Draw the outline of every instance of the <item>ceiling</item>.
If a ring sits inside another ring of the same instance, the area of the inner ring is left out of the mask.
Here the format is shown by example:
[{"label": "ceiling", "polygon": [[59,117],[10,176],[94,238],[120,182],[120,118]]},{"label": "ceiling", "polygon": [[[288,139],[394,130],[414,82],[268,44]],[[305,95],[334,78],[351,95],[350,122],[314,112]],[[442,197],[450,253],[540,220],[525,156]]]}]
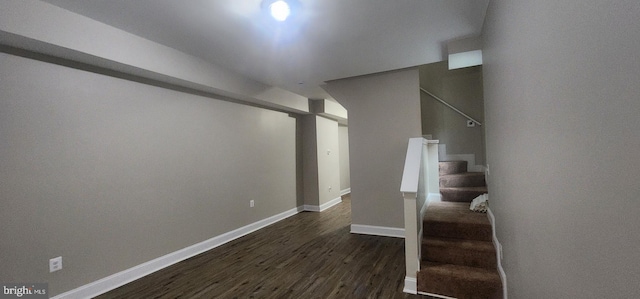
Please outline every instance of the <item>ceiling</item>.
[{"label": "ceiling", "polygon": [[326,98],[330,97],[319,87],[325,81],[409,67],[443,60],[446,41],[480,34],[488,0],[299,0],[301,10],[284,22],[278,22],[270,18],[261,8],[261,0],[191,0],[187,1],[165,0],[42,0],[60,7],[203,59],[258,81],[283,88],[310,98]]}]

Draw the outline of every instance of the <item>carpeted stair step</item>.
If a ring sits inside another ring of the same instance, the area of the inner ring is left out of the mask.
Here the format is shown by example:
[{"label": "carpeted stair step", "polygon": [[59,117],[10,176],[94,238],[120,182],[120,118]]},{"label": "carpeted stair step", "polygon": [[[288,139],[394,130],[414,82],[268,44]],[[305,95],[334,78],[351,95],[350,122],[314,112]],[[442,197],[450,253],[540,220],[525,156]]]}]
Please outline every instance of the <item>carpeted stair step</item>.
[{"label": "carpeted stair step", "polygon": [[418,273],[417,278],[418,283],[417,288],[419,292],[423,292],[462,299],[502,299],[502,290],[500,277],[495,269],[476,268],[457,265],[428,262],[422,262],[421,269]]},{"label": "carpeted stair step", "polygon": [[471,267],[475,267],[491,269],[496,269],[497,265],[496,260],[496,252],[492,242],[472,240],[456,239],[431,237],[423,238],[422,245],[422,261],[461,265]]},{"label": "carpeted stair step", "polygon": [[465,202],[470,203],[473,199],[482,194],[488,193],[488,190],[486,186],[479,187],[440,187],[440,190],[442,201],[455,202]]},{"label": "carpeted stair step", "polygon": [[468,203],[450,202],[433,202],[428,207],[423,220],[423,235],[426,237],[437,237],[474,240],[492,242],[492,229],[486,214],[470,211]]},{"label": "carpeted stair step", "polygon": [[486,186],[485,175],[481,172],[464,172],[466,173],[461,173],[445,175],[441,175],[439,178],[439,187],[481,187]]},{"label": "carpeted stair step", "polygon": [[461,173],[467,172],[468,161],[442,161],[440,162],[439,163],[439,174],[440,176],[445,175]]}]

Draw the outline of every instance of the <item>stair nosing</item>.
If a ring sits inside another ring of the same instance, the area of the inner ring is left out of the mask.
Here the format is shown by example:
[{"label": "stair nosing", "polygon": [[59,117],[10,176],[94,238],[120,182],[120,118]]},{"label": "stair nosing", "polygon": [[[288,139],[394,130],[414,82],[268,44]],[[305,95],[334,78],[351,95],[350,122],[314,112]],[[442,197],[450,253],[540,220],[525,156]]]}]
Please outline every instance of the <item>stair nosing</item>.
[{"label": "stair nosing", "polygon": [[452,174],[446,174],[438,176],[441,178],[444,177],[466,176],[482,176],[486,175],[482,172],[471,172],[467,171],[467,172],[456,173]]},{"label": "stair nosing", "polygon": [[[491,251],[495,252],[495,248],[492,241],[477,240],[471,239],[450,238],[439,236],[424,236],[421,244],[427,245],[428,240],[432,240],[437,242],[440,244],[435,244],[431,243],[430,246],[436,246],[440,247],[447,246],[453,246],[465,250],[487,251]],[[479,245],[479,248],[475,247],[469,247],[465,245]],[[463,244],[465,243],[472,243],[470,244]]]},{"label": "stair nosing", "polygon": [[480,192],[485,191],[483,192],[488,193],[488,189],[487,186],[477,186],[473,187],[439,187],[441,193],[442,192],[444,188],[445,191],[467,191]]}]

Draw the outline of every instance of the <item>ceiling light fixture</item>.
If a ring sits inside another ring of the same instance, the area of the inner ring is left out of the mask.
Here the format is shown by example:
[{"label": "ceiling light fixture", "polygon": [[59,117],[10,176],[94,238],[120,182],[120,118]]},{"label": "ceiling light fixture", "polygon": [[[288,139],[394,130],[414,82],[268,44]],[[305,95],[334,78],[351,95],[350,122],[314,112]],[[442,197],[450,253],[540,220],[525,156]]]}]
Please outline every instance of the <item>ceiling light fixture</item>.
[{"label": "ceiling light fixture", "polygon": [[269,5],[269,10],[272,17],[278,21],[284,21],[289,17],[291,13],[291,9],[288,3],[282,0],[279,0],[274,2]]}]

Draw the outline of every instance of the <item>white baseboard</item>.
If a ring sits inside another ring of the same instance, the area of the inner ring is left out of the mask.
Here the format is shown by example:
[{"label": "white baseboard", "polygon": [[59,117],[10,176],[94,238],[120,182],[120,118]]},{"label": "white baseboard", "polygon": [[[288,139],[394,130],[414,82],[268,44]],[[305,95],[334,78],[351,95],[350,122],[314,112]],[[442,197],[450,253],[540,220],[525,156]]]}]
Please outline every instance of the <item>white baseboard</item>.
[{"label": "white baseboard", "polygon": [[358,234],[372,235],[379,236],[394,237],[401,238],[405,238],[405,232],[404,228],[400,228],[386,227],[365,225],[351,224],[351,233]]},{"label": "white baseboard", "polygon": [[429,203],[434,202],[440,202],[442,201],[442,197],[441,193],[429,193],[427,198],[427,202]]},{"label": "white baseboard", "polygon": [[417,294],[417,278],[410,277],[406,276],[404,281],[404,285],[403,292],[406,293],[413,294]]},{"label": "white baseboard", "polygon": [[319,206],[311,205],[304,205],[303,207],[305,211],[320,212],[321,212],[338,204],[342,202],[342,199],[343,198],[339,197],[334,199]]},{"label": "white baseboard", "polygon": [[281,213],[234,230],[212,238],[190,246],[168,254],[109,276],[58,295],[51,299],[77,299],[91,298],[107,292],[157,271],[189,258],[212,249],[253,232],[264,227],[282,220],[303,211],[303,207],[297,207]]},{"label": "white baseboard", "polygon": [[501,263],[502,257],[502,246],[498,240],[496,235],[495,222],[495,218],[490,208],[487,209],[487,214],[492,227],[492,238],[494,246],[496,250],[496,254],[497,266],[498,270],[501,280],[503,288],[503,299],[507,299],[507,288],[506,273],[505,273]]},{"label": "white baseboard", "polygon": [[417,292],[419,293],[417,294],[424,295],[436,298],[447,299],[457,299],[457,298],[445,296],[443,295],[436,294],[425,292]]},{"label": "white baseboard", "polygon": [[350,193],[351,192],[351,188],[346,188],[348,189],[341,190],[340,195],[342,196]]}]

